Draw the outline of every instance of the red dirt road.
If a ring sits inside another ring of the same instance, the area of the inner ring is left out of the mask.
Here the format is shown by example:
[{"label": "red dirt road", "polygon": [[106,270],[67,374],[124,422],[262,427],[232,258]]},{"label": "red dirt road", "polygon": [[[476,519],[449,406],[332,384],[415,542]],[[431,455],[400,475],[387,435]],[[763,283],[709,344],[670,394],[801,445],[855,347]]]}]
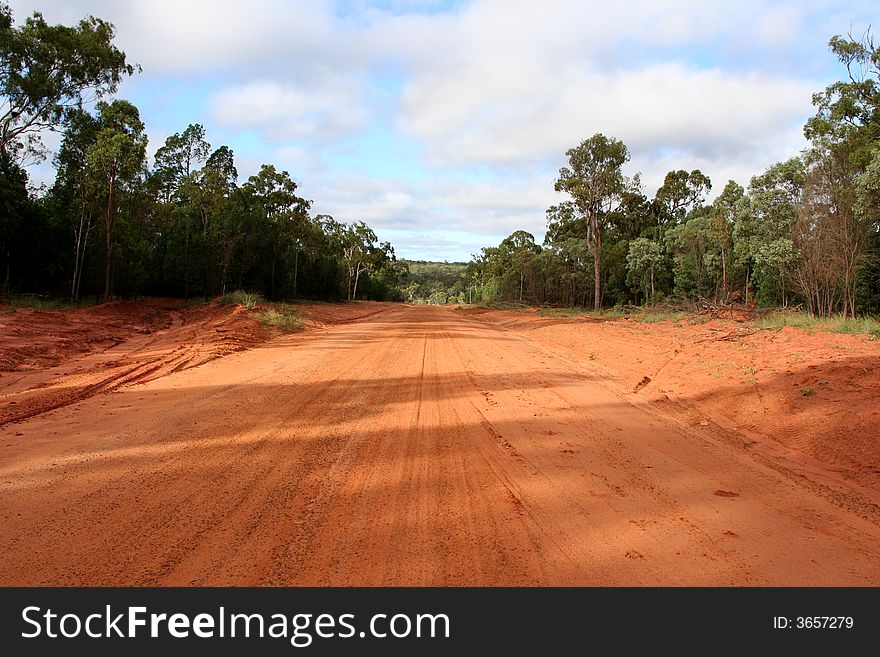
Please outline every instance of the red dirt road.
[{"label": "red dirt road", "polygon": [[[842,476],[830,463],[806,452],[778,452],[744,438],[720,406],[744,402],[725,389],[687,407],[649,397],[651,386],[634,391],[633,373],[621,370],[617,356],[628,351],[605,334],[613,329],[566,322],[544,323],[501,313],[473,313],[443,307],[376,306],[355,321],[323,325],[189,367],[171,365],[113,387],[71,397],[63,404],[39,406],[45,395],[19,377],[0,377],[0,410],[10,413],[0,431],[0,585],[880,585],[880,510],[871,480]],[[139,346],[138,364],[151,351],[177,354],[173,321],[160,340]],[[21,418],[7,408],[20,395],[35,411]],[[59,378],[78,391],[69,360]],[[39,372],[45,389],[52,370]],[[636,341],[648,353],[657,345]]]}]

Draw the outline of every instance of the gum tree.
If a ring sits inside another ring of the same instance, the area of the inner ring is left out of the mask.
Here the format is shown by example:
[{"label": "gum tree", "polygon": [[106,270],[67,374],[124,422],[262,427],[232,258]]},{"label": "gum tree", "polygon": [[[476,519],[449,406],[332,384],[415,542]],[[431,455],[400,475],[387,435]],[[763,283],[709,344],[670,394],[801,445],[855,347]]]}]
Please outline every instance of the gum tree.
[{"label": "gum tree", "polygon": [[555,185],[555,191],[569,194],[577,215],[584,220],[586,235],[593,259],[594,279],[594,309],[599,310],[602,302],[601,271],[602,245],[602,232],[612,214],[620,205],[630,185],[629,180],[622,174],[622,167],[629,159],[628,150],[622,141],[598,133],[565,153],[570,164],[560,169]]}]

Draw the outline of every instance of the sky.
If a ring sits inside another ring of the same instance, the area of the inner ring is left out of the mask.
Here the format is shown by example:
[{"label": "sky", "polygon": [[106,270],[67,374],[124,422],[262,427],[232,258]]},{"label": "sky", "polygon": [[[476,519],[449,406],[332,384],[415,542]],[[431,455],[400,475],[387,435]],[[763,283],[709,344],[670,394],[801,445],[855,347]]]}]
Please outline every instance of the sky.
[{"label": "sky", "polygon": [[[522,228],[543,240],[546,207],[564,200],[552,187],[567,150],[598,132],[623,140],[631,152],[626,174],[640,173],[647,194],[653,195],[668,170],[700,168],[713,182],[713,197],[731,178],[742,184],[771,164],[797,154],[805,146],[802,125],[813,112],[810,96],[846,73],[826,48],[833,34],[863,34],[877,6],[863,1],[715,2],[710,0],[585,2],[581,0],[366,1],[222,0],[11,0],[17,23],[38,9],[50,23],[72,24],[90,14],[116,25],[116,43],[143,71],[122,83],[117,95],[136,103],[147,126],[151,155],[171,135],[196,122],[205,126],[209,143],[232,147],[242,181],[267,163],[288,171],[316,212],[344,221],[364,220],[404,258],[461,261]],[[49,160],[31,171],[33,179],[52,178]]]}]

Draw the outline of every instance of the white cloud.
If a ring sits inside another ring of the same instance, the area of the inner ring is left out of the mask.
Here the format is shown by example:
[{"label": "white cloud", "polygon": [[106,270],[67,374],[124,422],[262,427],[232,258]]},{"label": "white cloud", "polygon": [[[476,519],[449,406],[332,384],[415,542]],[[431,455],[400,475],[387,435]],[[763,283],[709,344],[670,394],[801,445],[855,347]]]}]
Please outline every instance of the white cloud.
[{"label": "white cloud", "polygon": [[368,114],[359,96],[359,87],[342,76],[335,76],[322,81],[318,86],[310,88],[284,84],[271,80],[257,80],[241,85],[225,88],[213,95],[208,103],[214,120],[223,125],[246,129],[257,129],[271,139],[282,141],[305,138],[320,141],[336,140],[355,132],[365,124]]}]

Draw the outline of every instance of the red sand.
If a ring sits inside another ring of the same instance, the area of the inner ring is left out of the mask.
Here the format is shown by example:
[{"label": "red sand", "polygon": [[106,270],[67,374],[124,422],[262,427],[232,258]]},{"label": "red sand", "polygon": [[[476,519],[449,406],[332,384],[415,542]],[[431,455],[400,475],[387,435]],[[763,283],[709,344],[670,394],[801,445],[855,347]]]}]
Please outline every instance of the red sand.
[{"label": "red sand", "polygon": [[498,584],[675,585],[879,585],[880,567],[878,344],[864,337],[753,329],[732,319],[689,324],[549,319],[530,313],[364,303],[305,305],[306,330],[285,336],[268,332],[242,307],[170,307],[168,302],[150,301],[55,313],[0,313],[0,462],[0,584],[293,585],[494,585]]}]

